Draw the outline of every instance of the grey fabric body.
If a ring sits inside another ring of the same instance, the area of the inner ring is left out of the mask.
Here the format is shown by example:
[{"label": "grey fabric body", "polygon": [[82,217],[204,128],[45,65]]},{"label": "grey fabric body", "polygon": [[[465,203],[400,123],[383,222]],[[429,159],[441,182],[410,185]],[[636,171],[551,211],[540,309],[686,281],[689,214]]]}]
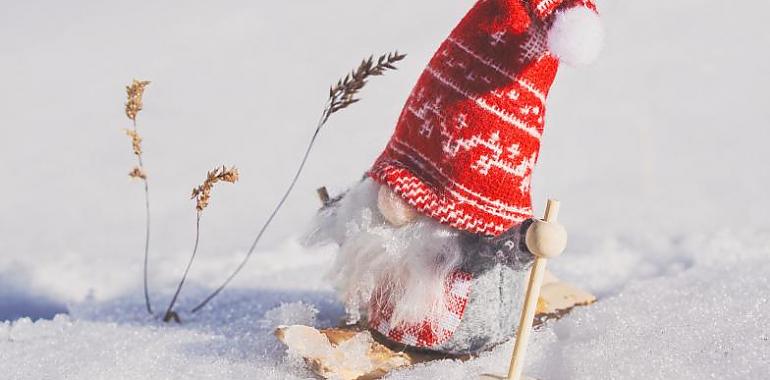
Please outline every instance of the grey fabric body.
[{"label": "grey fabric body", "polygon": [[482,273],[474,276],[472,289],[464,315],[458,328],[453,335],[451,339],[433,350],[456,355],[478,353],[489,349],[508,340],[515,334],[521,309],[521,300],[526,288],[527,272],[512,269],[506,265],[498,264]]},{"label": "grey fabric body", "polygon": [[528,272],[534,258],[524,245],[524,235],[531,222],[527,222],[498,237],[494,238],[467,234],[460,237],[464,256],[464,263],[461,269],[473,275],[471,291],[461,323],[449,341],[431,349],[444,353],[460,355],[476,353],[487,350],[509,339],[515,334],[522,305],[521,301],[526,289]]}]

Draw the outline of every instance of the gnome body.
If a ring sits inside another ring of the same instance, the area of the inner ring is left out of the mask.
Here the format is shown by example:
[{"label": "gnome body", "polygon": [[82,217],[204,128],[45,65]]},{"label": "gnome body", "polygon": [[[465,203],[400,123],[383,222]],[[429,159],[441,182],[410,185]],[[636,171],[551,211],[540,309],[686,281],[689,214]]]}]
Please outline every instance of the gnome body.
[{"label": "gnome body", "polygon": [[336,242],[341,247],[331,277],[347,309],[349,324],[362,323],[379,339],[392,345],[456,355],[471,354],[486,350],[510,338],[515,332],[529,268],[534,259],[523,238],[534,221],[530,192],[530,182],[544,128],[546,98],[560,62],[585,63],[598,53],[602,31],[592,0],[480,0],[440,47],[416,85],[400,117],[393,137],[364,179],[321,209],[308,239],[309,243]]}]

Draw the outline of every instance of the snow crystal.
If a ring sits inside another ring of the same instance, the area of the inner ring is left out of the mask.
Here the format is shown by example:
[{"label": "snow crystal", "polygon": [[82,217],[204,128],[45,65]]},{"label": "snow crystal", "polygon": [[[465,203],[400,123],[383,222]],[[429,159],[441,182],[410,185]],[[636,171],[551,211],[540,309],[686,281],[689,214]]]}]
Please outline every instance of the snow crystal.
[{"label": "snow crystal", "polygon": [[296,302],[292,303],[285,303],[269,311],[265,315],[265,322],[267,326],[274,327],[284,325],[301,325],[312,326],[316,324],[316,317],[319,311],[312,305],[310,305],[303,302]]}]

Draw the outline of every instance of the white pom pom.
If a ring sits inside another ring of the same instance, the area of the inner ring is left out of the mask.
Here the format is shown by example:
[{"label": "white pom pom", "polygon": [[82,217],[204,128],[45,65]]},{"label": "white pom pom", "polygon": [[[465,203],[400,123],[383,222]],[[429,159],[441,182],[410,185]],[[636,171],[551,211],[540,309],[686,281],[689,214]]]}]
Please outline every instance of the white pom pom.
[{"label": "white pom pom", "polygon": [[604,33],[600,17],[593,11],[584,7],[576,7],[557,13],[554,23],[548,33],[548,44],[550,51],[562,61],[570,65],[581,65],[593,62],[598,56],[602,46]]}]

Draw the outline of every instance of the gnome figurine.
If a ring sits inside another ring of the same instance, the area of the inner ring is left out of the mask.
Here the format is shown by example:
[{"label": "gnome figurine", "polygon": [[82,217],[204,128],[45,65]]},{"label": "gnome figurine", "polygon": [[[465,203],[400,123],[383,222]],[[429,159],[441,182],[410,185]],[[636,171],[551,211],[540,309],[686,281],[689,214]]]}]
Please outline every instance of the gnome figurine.
[{"label": "gnome figurine", "polygon": [[[407,101],[389,143],[363,179],[344,194],[326,203],[319,213],[307,240],[310,245],[334,241],[341,248],[330,276],[347,310],[347,324],[359,326],[372,340],[394,351],[451,356],[474,355],[508,340],[515,334],[529,268],[534,259],[523,238],[533,223],[544,223],[533,218],[530,184],[544,130],[546,98],[560,63],[587,64],[597,56],[602,42],[602,26],[593,0],[479,0],[436,52]],[[594,301],[591,296],[571,288],[551,301],[544,300],[542,314],[554,313]],[[567,241],[562,228],[532,229],[556,235],[536,237]],[[327,368],[316,372],[334,371],[327,362],[318,364]]]}]

